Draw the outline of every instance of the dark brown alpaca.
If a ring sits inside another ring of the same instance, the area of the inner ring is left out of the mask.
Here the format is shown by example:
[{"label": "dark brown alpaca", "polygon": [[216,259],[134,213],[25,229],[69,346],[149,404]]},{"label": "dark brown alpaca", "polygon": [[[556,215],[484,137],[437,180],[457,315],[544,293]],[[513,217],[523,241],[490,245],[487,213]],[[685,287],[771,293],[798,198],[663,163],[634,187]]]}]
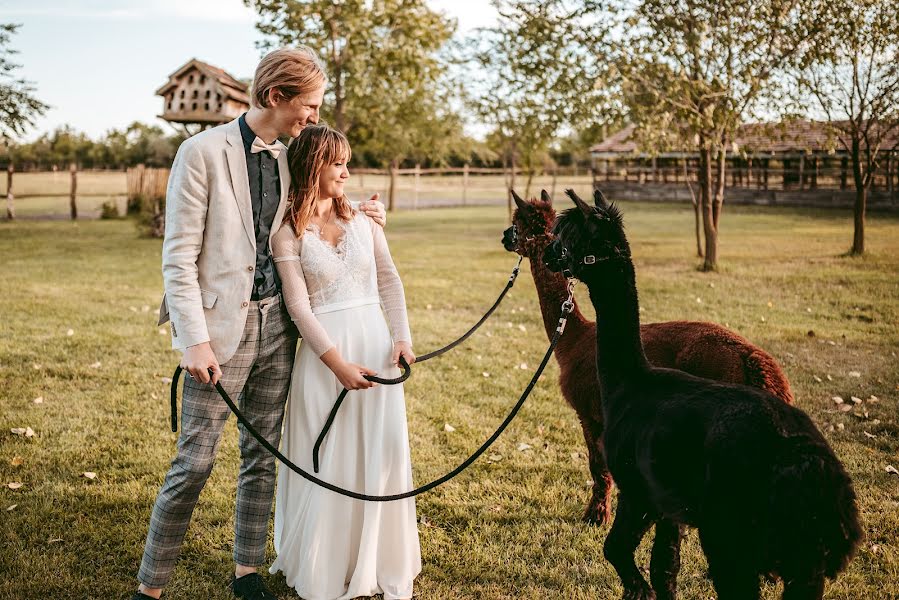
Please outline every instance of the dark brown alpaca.
[{"label": "dark brown alpaca", "polygon": [[[678,369],[700,377],[754,386],[766,390],[790,405],[793,401],[789,382],[774,358],[735,333],[713,323],[684,321],[641,324],[641,336],[647,358],[653,366]],[[603,417],[596,367],[596,324],[586,319],[575,304],[564,333],[554,352],[560,368],[560,385],[563,396],[576,412],[582,427],[588,452],[590,470],[594,482],[592,497],[582,518],[591,524],[603,524],[610,520],[609,499],[612,483],[602,443]],[[513,216],[513,224],[504,234],[503,242],[506,249],[528,258],[536,287],[547,335],[551,338],[559,319],[562,302],[567,298],[567,286],[563,275],[548,270],[542,260],[543,249],[553,241],[552,229],[556,214],[548,194],[543,190],[540,200],[524,201],[513,192],[518,207]]]}]

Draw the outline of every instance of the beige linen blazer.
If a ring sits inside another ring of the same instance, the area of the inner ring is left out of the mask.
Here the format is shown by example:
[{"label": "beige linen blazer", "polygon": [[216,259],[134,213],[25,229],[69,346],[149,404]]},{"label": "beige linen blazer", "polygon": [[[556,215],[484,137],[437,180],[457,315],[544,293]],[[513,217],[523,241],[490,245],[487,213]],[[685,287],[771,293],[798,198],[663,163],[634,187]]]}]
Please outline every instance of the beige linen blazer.
[{"label": "beige linen blazer", "polygon": [[[245,152],[238,120],[230,122],[200,133],[184,141],[176,154],[167,187],[165,233],[162,251],[162,269],[165,292],[159,312],[159,325],[171,320],[172,347],[179,350],[208,341],[219,363],[224,364],[233,356],[241,338],[247,318],[256,266],[256,245]],[[286,148],[281,144],[282,150],[278,158],[281,194],[271,233],[277,231],[284,215],[289,182]]]}]

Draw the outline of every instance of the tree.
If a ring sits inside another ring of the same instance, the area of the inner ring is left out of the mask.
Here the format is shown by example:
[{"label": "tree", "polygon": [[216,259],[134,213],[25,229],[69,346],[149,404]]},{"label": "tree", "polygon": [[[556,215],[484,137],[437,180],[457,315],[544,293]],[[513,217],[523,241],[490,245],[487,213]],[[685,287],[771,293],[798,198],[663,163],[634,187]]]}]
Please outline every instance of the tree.
[{"label": "tree", "polygon": [[15,24],[0,24],[0,137],[7,138],[21,136],[27,128],[34,125],[34,118],[43,115],[50,107],[33,96],[34,88],[27,80],[15,77],[14,72],[22,66],[13,62],[9,58],[18,52],[8,47],[12,37],[21,25]]},{"label": "tree", "polygon": [[[463,149],[464,143],[460,118],[452,110],[444,80],[446,65],[440,53],[453,34],[456,23],[429,8],[424,0],[347,0],[340,2],[325,0],[244,0],[259,13],[258,30],[276,40],[264,42],[262,46],[303,44],[314,49],[325,64],[329,80],[323,116],[347,135],[356,155],[364,155],[374,162],[396,168],[406,159],[441,161]],[[393,209],[392,196],[387,204]]]},{"label": "tree", "polygon": [[[865,224],[867,197],[877,170],[881,166],[882,150],[894,151],[899,127],[899,13],[892,4],[876,0],[838,0],[825,2],[830,15],[828,34],[798,71],[799,88],[824,115],[835,138],[850,156],[855,190],[853,242],[849,254],[858,255],[865,253]],[[884,147],[891,140],[894,147]]]},{"label": "tree", "polygon": [[623,19],[620,30],[626,32],[614,45],[622,99],[645,142],[697,150],[699,157],[699,208],[702,216],[705,253],[702,270],[715,270],[717,266],[719,225],[724,199],[726,158],[740,124],[758,114],[763,106],[776,106],[784,90],[777,84],[780,76],[810,50],[823,30],[823,18],[819,6],[810,0],[643,0]]},{"label": "tree", "polygon": [[606,62],[594,51],[607,32],[603,24],[604,12],[601,3],[587,0],[493,0],[501,19],[497,27],[480,29],[469,42],[465,54],[470,67],[464,74],[469,90],[469,104],[483,121],[494,129],[491,135],[497,150],[513,173],[510,188],[514,185],[514,171],[519,164],[528,176],[524,195],[529,195],[533,176],[544,163],[551,143],[566,129],[573,131],[589,128],[602,119],[606,93],[598,84]]}]

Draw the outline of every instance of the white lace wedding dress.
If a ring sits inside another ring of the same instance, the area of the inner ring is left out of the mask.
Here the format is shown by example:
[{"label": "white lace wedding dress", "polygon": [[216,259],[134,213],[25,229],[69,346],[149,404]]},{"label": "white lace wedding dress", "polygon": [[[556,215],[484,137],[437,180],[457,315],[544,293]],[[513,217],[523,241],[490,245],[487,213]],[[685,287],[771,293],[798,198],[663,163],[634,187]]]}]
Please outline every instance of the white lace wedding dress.
[{"label": "white lace wedding dress", "polygon": [[[290,225],[283,225],[273,237],[273,255],[282,284],[285,303],[303,338],[294,366],[280,451],[301,467],[312,472],[312,447],[342,386],[319,357],[334,346],[345,360],[371,368],[383,377],[397,377],[401,371],[390,363],[393,341],[411,341],[402,284],[392,261],[381,227],[359,212],[350,222],[343,224],[343,237],[336,248],[320,237],[314,226],[297,239]],[[284,573],[287,582],[306,600],[347,599],[383,593],[385,599],[412,598],[413,580],[422,569],[414,499],[382,503],[353,500],[319,487],[279,464],[276,495],[274,541],[277,558],[269,571]],[[402,385],[378,385],[370,389],[349,392],[320,450],[320,479],[370,496],[399,493],[413,488],[403,389]]]}]

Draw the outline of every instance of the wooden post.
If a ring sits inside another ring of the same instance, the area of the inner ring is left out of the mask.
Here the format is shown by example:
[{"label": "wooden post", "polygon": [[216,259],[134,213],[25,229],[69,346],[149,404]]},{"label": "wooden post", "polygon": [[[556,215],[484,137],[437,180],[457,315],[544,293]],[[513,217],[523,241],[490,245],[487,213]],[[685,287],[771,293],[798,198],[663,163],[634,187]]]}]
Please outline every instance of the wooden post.
[{"label": "wooden post", "polygon": [[76,220],[78,215],[77,210],[76,198],[77,186],[77,165],[71,162],[70,167],[71,180],[70,201],[70,212],[72,220]]},{"label": "wooden post", "polygon": [[463,205],[467,205],[467,195],[469,180],[469,163],[466,162],[463,167],[463,182],[462,199]]},{"label": "wooden post", "polygon": [[769,165],[770,159],[763,159],[763,172],[762,176],[763,180],[763,189],[768,191],[769,181]]},{"label": "wooden post", "polygon": [[7,220],[14,220],[15,218],[14,202],[13,183],[14,165],[10,163],[7,170]]},{"label": "wooden post", "polygon": [[393,212],[396,207],[395,203],[396,189],[396,176],[397,178],[395,162],[391,161],[389,168],[389,179],[388,202],[387,210]]},{"label": "wooden post", "polygon": [[659,180],[658,175],[657,157],[653,155],[651,162],[652,173],[652,177],[653,183],[658,183]]},{"label": "wooden post", "polygon": [[419,200],[419,192],[420,176],[421,168],[420,164],[416,164],[414,171],[414,190],[413,209],[417,209]]},{"label": "wooden post", "polygon": [[813,169],[810,187],[812,190],[816,190],[818,186],[819,164],[819,158],[816,154],[813,159]]}]

